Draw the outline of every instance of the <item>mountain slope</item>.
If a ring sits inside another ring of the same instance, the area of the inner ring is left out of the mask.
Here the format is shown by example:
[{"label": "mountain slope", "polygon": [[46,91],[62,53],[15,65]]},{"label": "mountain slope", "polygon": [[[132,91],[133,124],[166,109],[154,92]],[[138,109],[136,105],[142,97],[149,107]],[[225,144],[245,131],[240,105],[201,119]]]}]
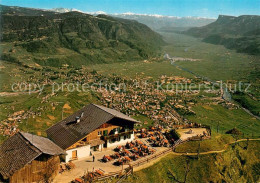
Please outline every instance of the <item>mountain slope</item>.
[{"label": "mountain slope", "polygon": [[216,21],[208,25],[201,27],[196,28],[192,28],[183,33],[197,37],[203,38],[203,41],[214,44],[219,44],[223,45],[228,48],[237,50],[238,52],[242,52],[255,55],[260,55],[260,16],[249,15],[245,15],[237,17],[220,15]]},{"label": "mountain slope", "polygon": [[[1,40],[2,44],[11,46],[10,47],[4,46],[2,58],[11,60],[15,59],[21,62],[33,61],[41,65],[59,66],[63,64],[67,64],[77,66],[90,63],[108,63],[112,62],[138,60],[150,58],[156,56],[160,47],[164,43],[160,35],[154,32],[146,26],[135,21],[116,18],[104,15],[94,16],[77,12],[73,12],[61,13],[32,9],[16,7],[12,8],[5,6],[1,6],[1,25],[2,35]],[[9,57],[16,57],[11,59]]]}]

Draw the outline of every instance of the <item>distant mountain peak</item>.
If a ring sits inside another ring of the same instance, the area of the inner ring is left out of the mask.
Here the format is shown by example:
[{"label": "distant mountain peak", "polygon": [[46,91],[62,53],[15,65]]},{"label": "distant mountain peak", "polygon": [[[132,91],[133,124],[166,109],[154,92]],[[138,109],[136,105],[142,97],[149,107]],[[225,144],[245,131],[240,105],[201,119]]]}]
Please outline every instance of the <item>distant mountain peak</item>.
[{"label": "distant mountain peak", "polygon": [[83,13],[83,11],[73,8],[54,8],[49,10],[50,11],[52,11],[60,13],[65,13],[73,11],[75,11]]},{"label": "distant mountain peak", "polygon": [[242,52],[254,55],[259,55],[260,51],[260,46],[259,48],[260,42],[259,40],[260,36],[260,16],[256,15],[243,15],[239,16],[219,15],[218,19],[214,22],[205,26],[197,28],[192,28],[186,31],[185,33],[193,36],[203,38],[203,41],[210,43],[217,44],[221,44],[228,48],[237,50],[238,52]]},{"label": "distant mountain peak", "polygon": [[89,12],[84,12],[80,10],[73,8],[52,8],[54,9],[50,9],[47,11],[52,11],[60,13],[66,13],[70,12],[75,11],[82,13],[90,14],[92,15],[107,14],[107,13],[103,11]]},{"label": "distant mountain peak", "polygon": [[130,12],[127,12],[123,13],[119,13],[111,14],[113,17],[113,15],[118,16],[140,16],[147,17],[162,18],[177,19],[192,19],[196,20],[201,19],[210,19],[215,20],[215,18],[200,17],[192,16],[181,17],[177,16],[159,15],[161,14],[142,14]]},{"label": "distant mountain peak", "polygon": [[169,16],[154,14],[139,14],[130,12],[126,12],[126,13],[117,14],[113,14],[110,16],[120,17],[118,18],[132,19],[144,24],[148,26],[154,30],[160,30],[161,28],[170,27],[197,27],[204,26],[216,20],[217,19],[213,19],[201,17],[185,17]]},{"label": "distant mountain peak", "polygon": [[232,20],[236,18],[235,16],[225,15],[219,15],[217,21],[222,20]]},{"label": "distant mountain peak", "polygon": [[235,18],[235,16],[227,15],[219,15],[218,18]]},{"label": "distant mountain peak", "polygon": [[156,14],[142,14],[130,12],[127,12],[123,13],[116,13],[112,15],[120,15],[125,16],[123,15],[130,16],[143,16],[154,17],[161,18],[165,17],[172,18],[179,18],[181,17],[172,16],[168,16]]}]

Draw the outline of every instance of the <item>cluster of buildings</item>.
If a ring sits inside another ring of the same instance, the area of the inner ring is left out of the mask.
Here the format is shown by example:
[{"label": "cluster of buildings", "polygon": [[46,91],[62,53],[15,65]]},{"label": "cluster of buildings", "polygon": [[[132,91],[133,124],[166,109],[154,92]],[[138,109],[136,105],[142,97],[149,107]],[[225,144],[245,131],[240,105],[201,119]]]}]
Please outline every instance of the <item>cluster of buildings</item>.
[{"label": "cluster of buildings", "polygon": [[[140,115],[144,115],[156,122],[167,126],[186,123],[184,118],[175,111],[180,108],[184,110],[188,113],[195,113],[191,110],[191,106],[195,104],[189,101],[190,107],[180,105],[186,97],[186,96],[197,93],[197,91],[186,91],[180,92],[177,97],[175,92],[156,89],[153,82],[146,82],[144,87],[142,86],[143,80],[138,80],[134,82],[142,83],[138,87],[135,85],[127,85],[127,92],[123,92],[116,90],[107,90],[102,88],[97,90],[102,96],[101,101],[103,105],[117,109],[122,111],[129,115],[134,115],[132,116]],[[179,83],[186,82],[190,83],[192,81],[186,78],[173,76],[172,77],[162,76],[159,79],[161,83],[172,83],[170,82]],[[134,81],[132,80],[132,84]]]},{"label": "cluster of buildings", "polygon": [[130,93],[127,94],[119,92],[103,91],[101,100],[103,105],[117,109],[125,112],[126,114],[135,116],[138,115],[144,115],[151,119],[155,122],[167,124],[170,123],[175,124],[179,124],[183,122],[183,118],[175,111],[173,106],[176,100],[172,97],[167,97],[163,92],[157,91],[134,91],[130,89]]},{"label": "cluster of buildings", "polygon": [[[111,107],[130,115],[144,115],[156,122],[168,126],[172,124],[181,124],[186,121],[175,111],[183,111],[188,114],[194,113],[191,109],[193,102],[189,102],[184,105],[186,99],[190,96],[198,94],[200,92],[196,90],[186,90],[178,92],[178,96],[173,92],[168,92],[164,90],[157,90],[154,82],[148,78],[140,79],[128,79],[126,80],[116,76],[106,77],[96,73],[97,72],[88,72],[83,69],[75,71],[63,72],[47,71],[42,73],[42,77],[38,77],[32,76],[28,78],[28,82],[38,83],[41,85],[50,85],[54,83],[53,77],[59,77],[65,85],[71,83],[86,83],[91,85],[91,89],[95,91],[101,95],[101,102],[103,106]],[[24,122],[29,118],[39,116],[43,113],[46,107],[44,105],[38,109],[32,109],[23,112],[23,114],[16,115],[15,113],[9,115],[8,119],[2,121],[0,125],[0,133],[9,136],[13,134],[17,131],[19,121]],[[183,77],[173,76],[166,76],[164,75],[158,78],[158,82],[166,84],[173,83],[185,83],[198,82]],[[100,88],[99,82],[110,84],[108,83],[122,83],[126,84],[126,90],[122,92],[113,87],[113,90],[109,90],[104,86]],[[49,93],[45,96],[40,95],[37,97],[41,98],[41,103],[50,103],[50,98],[58,96],[56,93]],[[146,79],[150,81],[146,83]],[[97,82],[97,85],[92,84]],[[135,84],[137,82],[139,86]]]},{"label": "cluster of buildings", "polygon": [[44,111],[46,109],[46,105],[45,107],[39,107],[37,110],[37,112],[35,112],[31,110],[26,110],[28,111],[21,110],[8,115],[8,118],[2,121],[1,120],[0,127],[0,134],[2,134],[5,136],[11,136],[17,132],[19,128],[19,123],[23,122],[21,121],[25,121],[29,118],[36,118],[36,116],[41,116],[42,112],[40,111]]}]

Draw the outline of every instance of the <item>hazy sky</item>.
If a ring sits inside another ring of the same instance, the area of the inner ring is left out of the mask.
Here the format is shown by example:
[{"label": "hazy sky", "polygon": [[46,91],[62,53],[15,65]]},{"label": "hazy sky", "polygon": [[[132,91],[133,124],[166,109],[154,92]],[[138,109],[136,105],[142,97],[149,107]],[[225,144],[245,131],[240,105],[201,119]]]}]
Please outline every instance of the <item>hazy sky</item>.
[{"label": "hazy sky", "polygon": [[0,0],[1,4],[5,5],[9,5],[27,7],[39,8],[48,9],[61,7],[66,8],[73,8],[78,9],[82,11],[87,12],[103,11],[107,13],[121,13],[130,12],[142,14],[155,14],[177,16],[183,17],[184,16],[214,17],[215,19],[219,14],[228,15],[235,15],[235,16],[248,14],[253,15],[260,15],[260,0]]}]

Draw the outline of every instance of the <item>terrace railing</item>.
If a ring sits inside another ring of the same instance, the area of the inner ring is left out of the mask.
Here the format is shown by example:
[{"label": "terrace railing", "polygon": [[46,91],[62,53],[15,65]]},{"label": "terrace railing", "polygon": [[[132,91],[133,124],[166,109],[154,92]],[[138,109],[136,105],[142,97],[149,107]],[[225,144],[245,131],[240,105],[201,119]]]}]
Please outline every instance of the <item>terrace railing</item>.
[{"label": "terrace railing", "polygon": [[172,148],[167,148],[167,149],[156,154],[154,154],[140,161],[135,162],[133,163],[129,163],[129,167],[123,169],[123,171],[119,171],[110,173],[102,176],[96,177],[91,181],[93,182],[102,181],[108,179],[114,178],[118,178],[119,180],[118,179],[117,183],[123,182],[121,181],[126,178],[128,176],[133,173],[133,168],[144,164],[149,162],[150,161],[158,158],[170,152],[172,152]]},{"label": "terrace railing", "polygon": [[135,162],[131,164],[129,164],[133,167],[137,167],[144,164],[149,162],[150,161],[158,158],[170,152],[172,152],[172,148],[167,148],[167,149],[158,153],[152,155],[140,161]]},{"label": "terrace railing", "polygon": [[96,182],[105,180],[107,179],[116,178],[120,179],[116,182],[118,183],[120,182],[128,176],[133,173],[133,168],[130,164],[129,167],[125,168],[124,169],[120,171],[114,172],[108,174],[104,174],[106,175],[96,177],[92,180],[90,181],[92,182]]},{"label": "terrace railing", "polygon": [[128,135],[133,133],[133,130],[132,130],[125,132],[121,132],[117,134],[115,134],[104,136],[101,137],[102,140],[106,140],[116,138],[121,136]]}]

